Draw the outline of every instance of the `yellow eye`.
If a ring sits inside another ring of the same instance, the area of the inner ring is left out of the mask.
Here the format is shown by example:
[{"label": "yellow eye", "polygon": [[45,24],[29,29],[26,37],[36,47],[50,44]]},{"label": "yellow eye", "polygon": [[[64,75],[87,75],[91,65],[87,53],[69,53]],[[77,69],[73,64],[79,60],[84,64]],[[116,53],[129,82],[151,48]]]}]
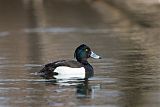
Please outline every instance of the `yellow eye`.
[{"label": "yellow eye", "polygon": [[85,49],[85,51],[88,51],[88,49]]}]

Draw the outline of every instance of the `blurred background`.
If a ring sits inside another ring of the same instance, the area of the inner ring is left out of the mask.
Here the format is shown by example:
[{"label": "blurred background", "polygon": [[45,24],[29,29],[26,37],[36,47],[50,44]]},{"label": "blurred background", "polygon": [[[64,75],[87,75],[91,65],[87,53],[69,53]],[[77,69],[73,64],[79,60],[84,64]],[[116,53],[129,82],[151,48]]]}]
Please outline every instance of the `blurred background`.
[{"label": "blurred background", "polygon": [[[160,107],[160,24],[160,0],[11,0],[0,0],[0,107],[25,107],[29,106],[34,107],[96,107]],[[73,54],[76,47],[83,43],[87,44],[96,53],[103,58],[100,60],[89,59],[90,64],[93,65],[95,73],[93,78],[88,81],[64,81],[56,82],[45,80],[34,74],[40,70],[42,65],[54,61],[64,59],[73,59]]]}]

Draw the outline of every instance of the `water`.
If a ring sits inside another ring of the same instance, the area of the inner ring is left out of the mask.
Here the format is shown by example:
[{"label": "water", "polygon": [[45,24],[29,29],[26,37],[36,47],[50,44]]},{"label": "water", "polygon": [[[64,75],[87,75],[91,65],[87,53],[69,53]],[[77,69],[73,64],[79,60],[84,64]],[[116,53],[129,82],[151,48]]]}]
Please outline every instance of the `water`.
[{"label": "water", "polygon": [[[29,106],[36,107],[102,107],[160,107],[160,57],[159,28],[144,28],[129,20],[116,10],[111,7],[105,7],[107,12],[105,13],[98,7],[102,4],[100,2],[96,2],[89,4],[88,2],[79,0],[72,2],[68,0],[64,1],[60,0],[46,0],[43,5],[42,0],[36,1],[16,0],[12,1],[7,0],[3,1],[0,1],[0,24],[0,101],[0,107],[25,107]],[[44,80],[35,73],[41,69],[43,64],[62,59],[73,59],[73,54],[76,47],[83,43],[89,45],[93,51],[102,56],[102,60],[89,59],[90,64],[93,65],[95,72],[94,77],[89,79],[88,81],[82,80]],[[115,14],[119,16],[115,18],[112,18]],[[122,18],[126,20],[122,20],[123,24],[119,20]]]}]

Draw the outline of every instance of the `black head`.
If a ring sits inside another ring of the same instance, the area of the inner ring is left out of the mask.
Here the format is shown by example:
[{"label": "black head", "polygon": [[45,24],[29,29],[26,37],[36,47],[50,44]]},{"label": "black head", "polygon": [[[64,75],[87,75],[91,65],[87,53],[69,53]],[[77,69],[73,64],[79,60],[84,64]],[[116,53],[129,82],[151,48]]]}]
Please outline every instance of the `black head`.
[{"label": "black head", "polygon": [[91,51],[91,50],[87,45],[83,44],[78,47],[77,48],[75,51],[74,56],[77,60],[78,61],[80,62],[87,61],[87,59],[91,57],[96,59],[100,59],[102,58]]}]

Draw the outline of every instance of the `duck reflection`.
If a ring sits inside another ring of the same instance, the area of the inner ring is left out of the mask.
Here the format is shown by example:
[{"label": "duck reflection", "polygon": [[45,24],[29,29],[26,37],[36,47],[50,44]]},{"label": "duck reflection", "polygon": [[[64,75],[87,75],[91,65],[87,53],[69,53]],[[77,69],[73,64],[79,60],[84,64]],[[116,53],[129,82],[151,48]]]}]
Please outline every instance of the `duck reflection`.
[{"label": "duck reflection", "polygon": [[80,85],[79,83],[76,87],[77,90],[76,91],[77,98],[86,98],[90,96],[92,91],[92,90],[91,86],[87,85],[89,84],[88,79],[84,80]]},{"label": "duck reflection", "polygon": [[55,79],[51,80],[47,80],[45,81],[47,86],[50,85],[54,85],[63,86],[63,88],[68,87],[66,88],[70,87],[74,87],[76,89],[75,92],[77,98],[89,98],[91,96],[92,90],[91,85],[90,87],[88,78],[86,79],[81,80],[83,79],[81,79],[77,80],[79,79],[75,80],[77,79],[67,80],[59,80]]}]

